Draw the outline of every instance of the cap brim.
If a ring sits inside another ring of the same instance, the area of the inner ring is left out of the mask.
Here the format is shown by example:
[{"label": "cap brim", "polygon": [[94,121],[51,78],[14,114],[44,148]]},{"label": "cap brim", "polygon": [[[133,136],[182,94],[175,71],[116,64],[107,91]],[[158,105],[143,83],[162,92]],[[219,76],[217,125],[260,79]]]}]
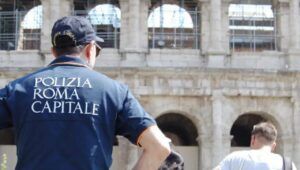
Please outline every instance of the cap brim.
[{"label": "cap brim", "polygon": [[102,50],[102,48],[97,41],[95,44],[98,49],[101,50]]},{"label": "cap brim", "polygon": [[[97,43],[103,43],[104,41],[105,40],[97,36],[95,36],[95,40]],[[100,45],[101,44],[99,44],[99,45]]]},{"label": "cap brim", "polygon": [[102,46],[101,48],[103,42],[105,41],[101,38],[97,36],[96,35],[95,40],[96,44],[95,42],[96,45],[99,50],[102,50]]}]

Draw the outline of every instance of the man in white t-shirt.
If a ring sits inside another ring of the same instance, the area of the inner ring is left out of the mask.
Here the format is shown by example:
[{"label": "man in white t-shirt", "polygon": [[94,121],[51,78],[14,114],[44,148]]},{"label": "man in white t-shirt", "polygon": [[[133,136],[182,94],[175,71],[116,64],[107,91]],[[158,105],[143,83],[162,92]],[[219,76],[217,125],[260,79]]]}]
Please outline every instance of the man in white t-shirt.
[{"label": "man in white t-shirt", "polygon": [[[264,122],[258,124],[254,126],[252,133],[251,140],[251,145],[250,143],[251,150],[239,151],[234,152],[225,157],[215,169],[216,170],[283,170],[283,159],[281,155],[273,153],[272,152],[275,148],[276,145],[277,131],[274,125],[268,122]],[[292,162],[292,170],[297,170],[294,164]]]}]

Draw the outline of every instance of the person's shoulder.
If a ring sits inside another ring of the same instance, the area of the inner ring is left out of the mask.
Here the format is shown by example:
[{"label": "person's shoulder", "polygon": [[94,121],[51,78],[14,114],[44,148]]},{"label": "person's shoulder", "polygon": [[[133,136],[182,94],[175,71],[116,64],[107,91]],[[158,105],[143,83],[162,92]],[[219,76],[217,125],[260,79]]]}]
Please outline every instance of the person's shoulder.
[{"label": "person's shoulder", "polygon": [[116,86],[127,87],[125,84],[120,81],[119,81],[108,76],[103,73],[93,70],[91,70],[92,74],[91,76],[95,79],[95,80],[100,81],[103,83],[110,83],[116,85]]},{"label": "person's shoulder", "polygon": [[37,70],[27,74],[21,77],[15,79],[8,83],[8,85],[14,86],[14,85],[18,84],[22,84],[26,82],[26,80],[36,77],[38,74],[42,74],[43,71],[47,70],[47,67],[43,68],[41,68]]},{"label": "person's shoulder", "polygon": [[125,83],[120,80],[118,80],[111,78],[108,76],[100,72],[93,70],[92,69],[90,73],[88,76],[92,82],[94,82],[98,88],[102,88],[103,92],[104,91],[114,92],[118,94],[122,94],[124,95],[129,91],[129,87]]},{"label": "person's shoulder", "polygon": [[275,161],[282,162],[283,160],[283,159],[282,155],[272,152],[268,152],[258,151],[260,150],[256,151],[259,152],[255,155],[258,155],[263,158],[266,159],[272,160]]},{"label": "person's shoulder", "polygon": [[276,153],[270,152],[272,153],[268,153],[274,157],[282,159],[282,155]]},{"label": "person's shoulder", "polygon": [[230,169],[229,167],[233,166],[238,165],[244,160],[248,158],[247,157],[249,153],[249,151],[247,150],[243,150],[239,151],[234,151],[229,154],[221,161],[219,165],[220,169]]},{"label": "person's shoulder", "polygon": [[248,159],[250,154],[251,154],[249,150],[242,150],[238,151],[234,151],[227,155],[224,159],[226,161],[233,161],[240,160],[244,160]]},{"label": "person's shoulder", "polygon": [[88,70],[91,72],[87,74],[90,74],[94,77],[98,79],[104,79],[108,81],[115,82],[117,81],[109,77],[103,73],[99,72],[95,70]]},{"label": "person's shoulder", "polygon": [[235,157],[239,157],[246,156],[250,154],[250,150],[242,150],[238,151],[234,151],[227,156]]}]

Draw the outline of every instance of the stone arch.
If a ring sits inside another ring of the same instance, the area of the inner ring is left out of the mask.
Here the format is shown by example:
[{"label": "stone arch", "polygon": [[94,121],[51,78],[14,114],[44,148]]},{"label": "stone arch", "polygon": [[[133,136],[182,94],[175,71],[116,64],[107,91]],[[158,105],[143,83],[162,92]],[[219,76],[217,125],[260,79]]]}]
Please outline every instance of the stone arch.
[{"label": "stone arch", "polygon": [[150,7],[150,9],[152,9],[156,8],[162,4],[172,4],[180,6],[187,10],[192,10],[198,7],[198,1],[194,0],[163,0],[165,1],[159,0],[151,0]]},{"label": "stone arch", "polygon": [[181,116],[186,118],[191,121],[191,122],[195,127],[197,129],[197,133],[198,135],[197,137],[198,139],[200,135],[204,133],[204,126],[203,122],[204,122],[202,117],[198,115],[196,115],[189,113],[176,109],[167,109],[162,111],[154,113],[153,115],[157,120],[160,117],[170,114],[177,114]]},{"label": "stone arch", "polygon": [[282,130],[282,126],[279,122],[275,117],[275,116],[265,112],[258,112],[253,111],[249,112],[245,112],[241,114],[236,117],[235,118],[231,125],[232,125],[230,131],[230,135],[232,135],[231,143],[231,147],[248,147],[250,146],[251,134],[252,129],[255,124],[268,121],[274,124],[278,132],[278,136],[277,140],[278,146],[276,150],[276,152],[282,152],[282,148],[283,142],[281,138]]},{"label": "stone arch", "polygon": [[[39,49],[40,33],[40,29],[24,29],[22,23],[23,20],[27,13],[33,8],[41,5],[41,0],[28,0],[24,1],[20,0],[16,0],[14,1],[6,1],[1,4],[1,10],[4,11],[1,18],[1,26],[0,35],[1,39],[0,46],[0,50],[4,50],[33,49]],[[31,18],[32,23],[33,21],[36,18]],[[34,39],[34,41],[31,40]]]},{"label": "stone arch", "polygon": [[262,116],[266,119],[271,121],[276,127],[278,131],[277,146],[276,152],[283,154],[290,154],[293,149],[293,124],[289,122],[293,122],[293,104],[289,97],[271,98],[273,97],[259,97],[249,96],[245,97],[241,96],[240,97],[224,100],[225,112],[223,119],[224,123],[223,124],[223,134],[228,137],[226,141],[228,142],[228,152],[233,149],[237,148],[230,148],[230,131],[233,124],[236,119],[241,115],[249,113],[254,113]]},{"label": "stone arch", "polygon": [[74,12],[73,14],[77,16],[83,16],[87,18],[91,23],[97,34],[99,36],[105,40],[102,44],[101,42],[101,47],[108,48],[119,48],[120,38],[121,16],[121,12],[120,5],[118,0],[103,0],[94,2],[78,0],[74,0]]},{"label": "stone arch", "polygon": [[169,113],[176,113],[181,115],[187,118],[192,121],[195,126],[197,130],[198,138],[197,136],[198,145],[201,146],[202,142],[206,137],[210,135],[210,123],[206,122],[211,122],[211,118],[209,114],[210,110],[210,105],[209,107],[210,101],[208,97],[198,98],[200,97],[185,97],[179,96],[175,97],[175,96],[171,97],[161,96],[141,96],[140,100],[142,105],[148,113],[149,113],[155,118],[162,116]]},{"label": "stone arch", "polygon": [[102,0],[96,1],[80,0],[73,0],[74,8],[74,10],[84,11],[88,11],[94,8],[98,5],[105,4],[111,4],[116,6],[120,8],[119,0]]},{"label": "stone arch", "polygon": [[[278,129],[278,134],[286,137],[288,136],[292,136],[293,132],[292,129],[292,125],[288,122],[292,121],[293,106],[289,98],[268,98],[248,97],[241,97],[231,100],[227,100],[226,105],[226,114],[224,117],[224,122],[223,126],[225,134],[230,134],[230,129],[234,122],[240,115],[248,113],[254,113],[262,116],[273,122]],[[290,121],[280,121],[285,119]]]},{"label": "stone arch", "polygon": [[149,7],[148,25],[149,41],[149,48],[170,48],[174,49],[183,48],[200,49],[200,38],[199,40],[200,32],[199,26],[200,20],[200,13],[198,7],[198,3],[193,0],[156,0],[152,0]]},{"label": "stone arch", "polygon": [[41,30],[43,19],[43,7],[42,5],[38,5],[31,8],[30,10],[23,14],[25,16],[24,17],[21,23],[21,27],[19,33],[18,50],[35,49],[40,49],[40,42]]},{"label": "stone arch", "polygon": [[120,27],[121,17],[121,12],[120,8],[112,4],[108,4],[101,4],[97,5],[88,12],[88,18],[91,22],[92,25],[111,25],[116,28],[116,27]]},{"label": "stone arch", "polygon": [[276,114],[270,114],[269,112],[257,111],[244,111],[240,113],[232,116],[228,125],[229,127],[230,125],[230,128],[227,130],[230,130],[235,121],[241,116],[247,114],[259,115],[260,116],[266,120],[271,121],[276,127],[278,131],[278,134],[282,134],[283,133],[282,131],[282,127],[283,125],[277,120],[280,120],[277,116]]},{"label": "stone arch", "polygon": [[241,115],[240,115],[234,122],[230,131],[230,135],[232,136],[231,142],[231,146],[239,146],[246,147],[250,146],[251,131],[254,125],[261,122],[266,122],[267,120],[263,117],[260,115],[253,113],[246,113]]},{"label": "stone arch", "polygon": [[[169,4],[162,4],[162,5],[156,8],[149,14],[148,23],[148,27],[163,28],[193,28],[194,26],[191,15],[184,8],[177,5]],[[163,20],[160,20],[161,15],[163,16]],[[167,11],[169,10],[175,10],[173,11]]]},{"label": "stone arch", "polygon": [[[151,106],[152,112],[150,113],[154,113],[156,119],[159,119],[160,117],[167,116],[170,114],[176,114],[189,120],[194,126],[197,132],[196,145],[180,147],[183,145],[179,146],[175,146],[175,150],[182,154],[182,155],[185,160],[186,165],[186,169],[195,169],[195,167],[199,167],[202,163],[203,159],[202,160],[200,155],[201,155],[206,152],[205,151],[207,146],[206,139],[206,134],[203,138],[202,130],[205,125],[203,121],[205,117],[199,115],[194,113],[197,111],[199,112],[199,108],[194,108],[192,109],[187,105],[170,102],[174,100],[168,101],[167,102],[168,98],[162,102],[156,101],[153,104],[152,102],[150,108]],[[155,109],[153,109],[153,106],[155,106]],[[191,100],[189,103],[192,104]],[[162,106],[160,107],[162,108],[158,107],[157,106]],[[157,105],[154,104],[157,103]],[[181,111],[184,110],[186,111]],[[205,156],[208,157],[210,156]]]},{"label": "stone arch", "polygon": [[169,112],[162,115],[156,118],[157,123],[160,128],[165,134],[165,135],[171,139],[172,139],[172,143],[175,145],[188,146],[197,146],[198,144],[197,139],[198,135],[198,131],[196,125],[190,119],[183,115],[178,113]]}]

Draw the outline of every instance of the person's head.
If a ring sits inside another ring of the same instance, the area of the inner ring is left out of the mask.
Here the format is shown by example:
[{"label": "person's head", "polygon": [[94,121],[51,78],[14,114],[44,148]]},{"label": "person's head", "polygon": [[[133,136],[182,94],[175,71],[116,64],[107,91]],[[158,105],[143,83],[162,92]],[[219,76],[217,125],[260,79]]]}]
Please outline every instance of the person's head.
[{"label": "person's head", "polygon": [[74,16],[67,16],[69,17],[64,17],[56,21],[52,29],[51,37],[52,41],[52,52],[55,57],[65,56],[66,55],[78,57],[81,56],[85,59],[90,66],[93,67],[95,63],[95,59],[99,54],[101,50],[100,43],[105,41],[103,39],[97,36],[90,22],[86,19],[82,17]]},{"label": "person's head", "polygon": [[277,131],[275,127],[272,123],[268,122],[263,122],[256,125],[255,124],[252,131],[251,142],[250,147],[253,149],[259,149],[265,146],[266,146],[270,147],[271,151],[274,150],[276,145]]}]

